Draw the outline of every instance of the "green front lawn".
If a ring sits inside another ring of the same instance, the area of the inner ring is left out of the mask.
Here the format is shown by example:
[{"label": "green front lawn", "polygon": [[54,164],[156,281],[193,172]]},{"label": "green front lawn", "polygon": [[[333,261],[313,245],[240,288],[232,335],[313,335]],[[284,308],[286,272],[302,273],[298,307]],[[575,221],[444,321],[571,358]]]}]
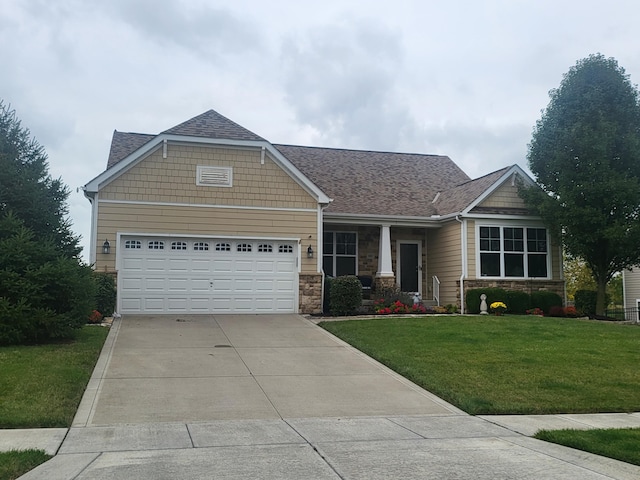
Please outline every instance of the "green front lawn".
[{"label": "green front lawn", "polygon": [[69,342],[45,345],[0,347],[0,424],[1,428],[69,427],[72,421],[104,342],[109,329],[97,326],[86,326],[78,332],[77,340]]},{"label": "green front lawn", "polygon": [[550,442],[559,444],[600,455],[612,458],[636,465],[640,465],[640,428],[629,428],[625,429],[574,430],[541,431],[536,434],[535,438]]},{"label": "green front lawn", "polygon": [[30,470],[50,459],[52,457],[41,450],[27,450],[21,451],[0,452],[0,480],[12,480],[16,479]]},{"label": "green front lawn", "polygon": [[431,392],[471,414],[532,414],[621,412],[640,411],[640,372],[637,361],[640,350],[640,328],[634,326],[570,319],[548,318],[529,316],[427,316],[419,318],[385,318],[321,323],[322,327]]}]

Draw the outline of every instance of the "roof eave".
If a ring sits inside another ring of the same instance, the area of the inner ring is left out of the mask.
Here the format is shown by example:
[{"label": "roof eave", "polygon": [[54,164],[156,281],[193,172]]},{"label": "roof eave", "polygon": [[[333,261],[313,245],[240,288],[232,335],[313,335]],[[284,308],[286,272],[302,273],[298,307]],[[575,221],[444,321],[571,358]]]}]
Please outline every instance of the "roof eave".
[{"label": "roof eave", "polygon": [[416,216],[380,215],[373,214],[339,213],[323,212],[323,221],[332,223],[341,224],[366,225],[384,225],[407,226],[417,226],[438,227],[443,218],[436,215],[428,217]]}]

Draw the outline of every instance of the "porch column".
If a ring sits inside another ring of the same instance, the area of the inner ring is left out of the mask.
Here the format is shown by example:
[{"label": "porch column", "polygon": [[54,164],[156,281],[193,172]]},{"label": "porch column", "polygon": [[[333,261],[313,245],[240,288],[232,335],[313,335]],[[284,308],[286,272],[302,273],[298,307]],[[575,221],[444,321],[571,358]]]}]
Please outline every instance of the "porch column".
[{"label": "porch column", "polygon": [[381,225],[380,228],[379,253],[378,260],[378,270],[376,273],[376,277],[394,277],[394,273],[392,269],[391,240],[390,242],[390,225]]}]

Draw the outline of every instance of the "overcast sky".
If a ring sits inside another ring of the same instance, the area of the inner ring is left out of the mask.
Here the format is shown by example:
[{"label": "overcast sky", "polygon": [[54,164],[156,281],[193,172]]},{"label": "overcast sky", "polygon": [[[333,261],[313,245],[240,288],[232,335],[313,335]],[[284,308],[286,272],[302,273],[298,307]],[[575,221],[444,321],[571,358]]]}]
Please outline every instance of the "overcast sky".
[{"label": "overcast sky", "polygon": [[533,126],[548,102],[548,90],[558,87],[564,73],[580,59],[597,52],[616,58],[635,84],[640,82],[640,3],[636,0],[557,0],[341,1],[237,0],[0,0],[0,99],[14,108],[22,123],[47,150],[52,176],[61,178],[73,190],[68,201],[74,231],[82,236],[86,256],[90,231],[90,203],[77,189],[105,170],[113,130],[156,134],[211,108],[274,143],[440,154],[449,156],[472,178],[515,163],[526,169],[526,153]]}]

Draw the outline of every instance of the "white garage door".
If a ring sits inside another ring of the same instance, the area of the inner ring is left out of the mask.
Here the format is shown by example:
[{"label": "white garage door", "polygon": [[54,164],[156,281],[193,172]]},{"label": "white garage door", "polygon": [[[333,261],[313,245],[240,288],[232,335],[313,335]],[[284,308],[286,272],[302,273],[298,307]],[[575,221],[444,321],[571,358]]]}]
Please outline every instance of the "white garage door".
[{"label": "white garage door", "polygon": [[236,313],[295,312],[297,288],[297,242],[269,240],[219,239],[191,239],[130,236],[122,238],[118,249],[120,257],[119,292],[121,313]]}]

